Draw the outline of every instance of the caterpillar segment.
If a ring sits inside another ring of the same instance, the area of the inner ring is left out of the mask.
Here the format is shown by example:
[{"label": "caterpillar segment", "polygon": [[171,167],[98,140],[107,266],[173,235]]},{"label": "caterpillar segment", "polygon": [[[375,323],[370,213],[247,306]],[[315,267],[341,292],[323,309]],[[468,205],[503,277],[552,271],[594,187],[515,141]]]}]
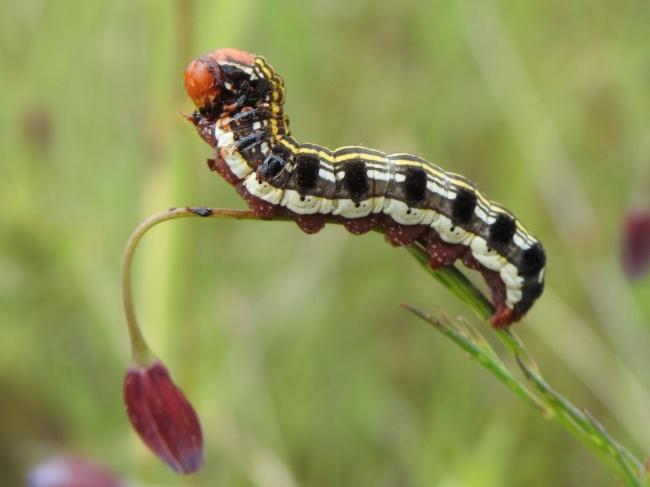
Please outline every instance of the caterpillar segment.
[{"label": "caterpillar segment", "polygon": [[495,310],[489,321],[497,328],[507,326],[523,317],[543,291],[546,258],[543,246],[508,209],[491,201],[471,182],[462,176],[451,173],[419,157],[404,153],[389,154],[359,146],[347,146],[332,150],[314,144],[300,143],[292,137],[283,107],[285,92],[283,81],[263,57],[234,49],[218,49],[204,54],[190,63],[185,72],[186,90],[198,110],[186,116],[195,126],[199,134],[216,151],[207,164],[234,187],[258,217],[270,218],[274,215],[289,215],[305,233],[316,233],[329,221],[341,221],[348,231],[357,235],[376,229],[382,230],[388,242],[395,246],[407,246],[418,242],[426,248],[430,267],[437,269],[460,260],[466,267],[480,271],[490,290]]}]

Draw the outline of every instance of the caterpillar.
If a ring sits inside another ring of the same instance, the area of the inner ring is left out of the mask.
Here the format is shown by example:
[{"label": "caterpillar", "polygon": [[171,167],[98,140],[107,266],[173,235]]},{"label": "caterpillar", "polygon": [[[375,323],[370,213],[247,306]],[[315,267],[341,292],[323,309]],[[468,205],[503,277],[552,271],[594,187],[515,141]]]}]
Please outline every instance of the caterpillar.
[{"label": "caterpillar", "polygon": [[422,158],[404,153],[386,154],[366,147],[348,146],[332,150],[311,143],[300,143],[291,136],[288,119],[284,112],[285,89],[283,80],[263,57],[235,49],[220,49],[203,54],[189,64],[185,72],[186,90],[198,110],[185,116],[194,124],[200,136],[215,149],[214,157],[208,160],[208,166],[234,187],[257,217],[289,216],[305,233],[316,233],[329,221],[340,221],[352,234],[362,234],[374,229],[382,230],[388,242],[394,246],[408,246],[417,242],[426,248],[430,267],[437,269],[460,260],[466,267],[480,271],[491,292],[494,309],[490,322],[494,328],[504,327],[521,319],[543,292],[546,257],[543,246],[508,209],[490,200],[471,182],[462,176],[448,172]]}]

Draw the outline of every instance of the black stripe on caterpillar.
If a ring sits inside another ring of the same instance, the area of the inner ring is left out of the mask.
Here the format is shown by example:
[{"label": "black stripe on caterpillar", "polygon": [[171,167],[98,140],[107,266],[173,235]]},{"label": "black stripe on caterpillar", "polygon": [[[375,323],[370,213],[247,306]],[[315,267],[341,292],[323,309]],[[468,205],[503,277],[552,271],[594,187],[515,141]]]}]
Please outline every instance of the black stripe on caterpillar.
[{"label": "black stripe on caterpillar", "polygon": [[341,221],[351,233],[362,234],[374,229],[382,229],[388,242],[396,246],[407,246],[417,242],[426,247],[430,266],[436,269],[460,260],[469,268],[479,270],[490,288],[495,311],[490,320],[493,327],[503,327],[521,319],[543,291],[546,258],[543,246],[508,209],[491,201],[471,182],[459,175],[447,172],[422,158],[405,153],[387,154],[363,147],[351,146],[331,150],[317,145],[297,142],[291,135],[283,108],[285,93],[283,81],[263,57],[233,49],[221,49],[204,54],[189,65],[184,75],[187,91],[198,110],[186,118],[193,122],[202,138],[215,148],[215,156],[208,165],[234,186],[257,216],[267,218],[280,214],[289,216],[307,233],[317,233],[329,220]]}]

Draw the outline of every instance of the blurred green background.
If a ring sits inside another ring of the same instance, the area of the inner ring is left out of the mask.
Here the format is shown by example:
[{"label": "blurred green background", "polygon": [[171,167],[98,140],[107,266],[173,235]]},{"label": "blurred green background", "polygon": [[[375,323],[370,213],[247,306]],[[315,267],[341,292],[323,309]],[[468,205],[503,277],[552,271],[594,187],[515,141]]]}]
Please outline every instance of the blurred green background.
[{"label": "blurred green background", "polygon": [[545,244],[549,259],[547,291],[518,331],[554,388],[589,411],[638,456],[650,451],[650,279],[629,285],[620,269],[618,251],[622,215],[629,206],[646,202],[650,189],[650,2],[579,1],[513,2],[502,0],[377,1],[361,0],[115,1],[105,2],[10,0],[0,3],[0,485],[22,485],[26,469],[47,457],[62,452],[83,452],[139,485],[318,486],[615,486],[613,476],[561,428],[541,418],[456,347],[397,305],[406,301],[433,311],[440,305],[452,316],[469,312],[416,265],[406,251],[393,249],[376,234],[355,238],[336,225],[309,237],[289,223],[186,220],[167,223],[147,234],[135,257],[136,306],[145,334],[199,412],[206,441],[206,463],[199,474],[180,479],[144,448],[129,426],[122,404],[121,383],[130,356],[120,299],[119,268],[123,246],[140,219],[166,208],[189,205],[245,208],[233,190],[204,164],[211,151],[178,112],[193,110],[181,83],[185,65],[202,52],[224,46],[263,54],[286,80],[288,112],[296,138],[329,146],[361,144],[387,151],[409,151],[471,179],[491,198],[510,207]]}]

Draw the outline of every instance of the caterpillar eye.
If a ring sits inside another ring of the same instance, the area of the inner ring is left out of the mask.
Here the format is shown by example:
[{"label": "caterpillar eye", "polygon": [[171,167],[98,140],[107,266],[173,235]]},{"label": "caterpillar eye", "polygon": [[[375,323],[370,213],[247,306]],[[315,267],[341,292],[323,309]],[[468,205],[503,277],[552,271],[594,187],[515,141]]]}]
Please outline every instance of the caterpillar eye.
[{"label": "caterpillar eye", "polygon": [[257,174],[259,179],[266,181],[272,181],[278,177],[282,172],[286,166],[286,162],[280,157],[272,153],[270,153],[265,159],[262,164],[258,167]]}]

